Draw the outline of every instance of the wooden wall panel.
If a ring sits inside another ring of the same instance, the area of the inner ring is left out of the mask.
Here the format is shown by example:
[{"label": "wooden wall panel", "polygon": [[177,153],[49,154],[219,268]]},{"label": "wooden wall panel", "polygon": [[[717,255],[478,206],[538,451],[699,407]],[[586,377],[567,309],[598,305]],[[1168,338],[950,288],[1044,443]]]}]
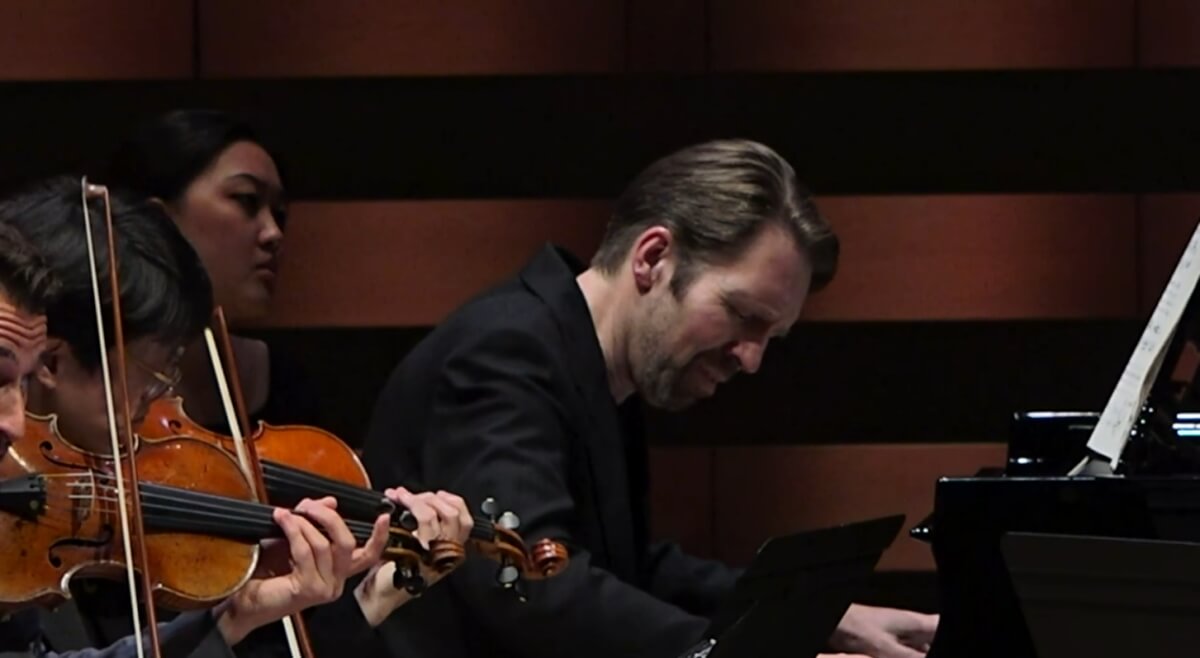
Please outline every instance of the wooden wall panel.
[{"label": "wooden wall panel", "polygon": [[1125,67],[1133,65],[1135,0],[1095,0],[1082,4],[1074,0],[921,0],[913,3],[890,0],[711,0],[712,66],[714,70],[806,71],[845,70],[932,70]]},{"label": "wooden wall panel", "polygon": [[290,77],[602,73],[622,71],[624,64],[624,4],[617,0],[483,0],[463,3],[433,0],[329,2],[325,0],[198,0],[201,31],[201,70],[204,77]]},{"label": "wooden wall panel", "polygon": [[696,556],[709,557],[714,556],[713,517],[713,449],[700,447],[654,447],[650,451],[651,505],[650,513],[652,537],[677,542],[687,551]]},{"label": "wooden wall panel", "polygon": [[1143,196],[1139,200],[1140,255],[1140,288],[1139,311],[1144,316],[1151,312],[1158,301],[1191,235],[1200,221],[1200,194],[1161,194]]},{"label": "wooden wall panel", "polygon": [[[826,290],[810,298],[805,320],[836,321],[1133,317],[1137,310],[1134,198],[1119,196],[1011,196],[828,197],[818,201],[843,238],[842,260],[838,276]],[[433,323],[474,293],[518,268],[540,243],[559,240],[582,258],[589,258],[602,234],[609,202],[595,200],[307,202],[295,204],[275,311],[264,327],[416,326]]]},{"label": "wooden wall panel", "polygon": [[1143,67],[1200,67],[1200,42],[1197,38],[1200,27],[1200,4],[1192,0],[1139,0],[1138,35],[1138,62]]},{"label": "wooden wall panel", "polygon": [[629,17],[628,24],[629,70],[636,73],[659,72],[686,73],[698,73],[706,70],[706,28],[707,12],[704,0],[632,0],[628,3]]},{"label": "wooden wall panel", "polygon": [[1078,318],[1131,316],[1136,310],[1135,200],[1132,196],[1030,195],[828,197],[817,202],[843,241],[838,275],[827,289],[813,296],[804,314],[810,319],[865,320],[1003,318]]},{"label": "wooden wall panel", "polygon": [[108,0],[101,2],[86,0],[20,0],[0,3],[0,80],[109,80],[192,77],[193,72],[193,0]]},{"label": "wooden wall panel", "polygon": [[269,326],[280,327],[316,326],[321,327],[421,326],[433,324],[474,294],[515,272],[544,242],[553,241],[589,257],[601,237],[609,205],[598,201],[523,201],[306,202],[294,204],[278,284],[278,295]]},{"label": "wooden wall panel", "polygon": [[880,561],[880,570],[934,570],[930,547],[907,536],[906,532],[932,511],[936,478],[948,475],[972,475],[981,467],[1002,465],[1006,454],[1004,444],[941,444],[859,445],[762,447],[723,447],[715,449],[715,540],[718,557],[733,563],[746,564],[766,537],[900,513],[906,514],[905,528]]}]

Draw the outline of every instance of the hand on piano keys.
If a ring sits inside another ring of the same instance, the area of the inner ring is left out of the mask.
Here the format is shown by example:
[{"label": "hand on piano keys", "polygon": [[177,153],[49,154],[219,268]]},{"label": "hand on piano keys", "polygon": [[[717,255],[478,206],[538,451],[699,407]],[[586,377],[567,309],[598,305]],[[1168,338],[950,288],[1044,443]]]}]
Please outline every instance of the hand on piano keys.
[{"label": "hand on piano keys", "polygon": [[830,643],[835,650],[854,652],[854,655],[866,655],[872,658],[921,658],[926,654],[936,632],[939,617],[906,610],[852,604],[837,627]]}]

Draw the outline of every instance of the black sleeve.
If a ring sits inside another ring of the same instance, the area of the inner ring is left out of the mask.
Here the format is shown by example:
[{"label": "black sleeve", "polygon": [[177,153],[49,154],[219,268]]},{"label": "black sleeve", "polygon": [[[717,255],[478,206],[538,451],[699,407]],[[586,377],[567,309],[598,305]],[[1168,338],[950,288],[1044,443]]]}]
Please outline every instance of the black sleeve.
[{"label": "black sleeve", "polygon": [[346,581],[344,595],[334,602],[306,610],[304,614],[310,633],[310,639],[315,656],[366,658],[389,655],[389,650],[384,640],[375,628],[371,627],[363,615],[353,591],[362,577],[358,576]]},{"label": "black sleeve", "polygon": [[[489,495],[503,501],[505,509],[518,510],[522,519],[521,532],[529,542],[547,536],[571,544],[577,510],[568,482],[567,455],[571,438],[564,410],[554,392],[556,384],[551,370],[553,359],[542,339],[524,331],[500,329],[473,337],[448,359],[437,382],[423,463],[427,484],[463,495],[472,506]],[[482,560],[469,560],[447,579],[470,616],[486,628],[490,641],[526,658],[557,658],[565,653],[582,658],[674,656],[699,640],[708,622],[659,599],[591,564],[591,556],[573,545],[569,568],[552,579],[527,583],[529,602],[522,604],[495,585],[495,566]]]},{"label": "black sleeve", "polygon": [[[25,613],[19,613],[0,623],[0,649],[10,649],[30,652],[36,656],[50,658],[132,658],[137,655],[134,635],[130,635],[105,648],[92,648],[74,651],[54,652],[46,649],[38,623],[36,613],[32,610]],[[210,634],[217,633],[215,621],[210,610],[202,610],[182,614],[170,621],[158,624],[159,642],[163,658],[184,658]]]},{"label": "black sleeve", "polygon": [[700,558],[684,553],[679,545],[671,542],[653,542],[650,547],[648,561],[650,590],[655,596],[675,604],[694,614],[706,616],[714,615],[720,602],[732,592],[742,570],[730,567],[719,561]]}]

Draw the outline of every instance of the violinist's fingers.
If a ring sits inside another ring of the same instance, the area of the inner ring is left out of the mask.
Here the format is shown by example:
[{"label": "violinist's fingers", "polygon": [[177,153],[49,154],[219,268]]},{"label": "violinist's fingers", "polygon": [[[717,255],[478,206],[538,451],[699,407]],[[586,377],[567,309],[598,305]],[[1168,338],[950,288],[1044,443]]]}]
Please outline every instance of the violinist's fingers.
[{"label": "violinist's fingers", "polygon": [[429,545],[428,542],[441,536],[441,524],[436,510],[426,501],[433,494],[413,494],[402,489],[398,493],[399,501],[408,508],[418,522],[418,527],[414,534],[427,549]]},{"label": "violinist's fingers", "polygon": [[469,538],[470,531],[473,529],[475,522],[474,517],[464,499],[456,494],[449,492],[439,491],[437,496],[453,505],[457,512],[460,524],[463,529],[463,535],[460,540],[464,542]]},{"label": "violinist's fingers", "polygon": [[351,575],[356,574],[374,565],[379,562],[389,537],[390,527],[390,516],[382,513],[376,520],[371,535],[365,544],[353,552]]},{"label": "violinist's fingers", "polygon": [[307,541],[300,525],[301,518],[285,509],[276,508],[273,513],[273,517],[284,533],[286,538],[294,572],[298,570],[305,570],[312,571],[314,559],[311,547]]},{"label": "violinist's fingers", "polygon": [[387,498],[395,503],[402,503],[402,497],[414,495],[410,491],[403,487],[386,488],[384,494]]},{"label": "violinist's fingers", "polygon": [[[316,588],[314,595],[321,598],[327,597],[332,590],[340,594],[341,582],[334,572],[332,549],[330,543],[314,525],[302,516],[294,515],[302,536],[299,543],[303,546],[298,548],[296,541],[292,543],[293,559],[297,558],[297,548],[301,549],[301,554],[307,562],[296,561],[297,566],[294,572],[302,581],[301,585]],[[308,507],[303,500],[296,510],[308,513]]]},{"label": "violinist's fingers", "polygon": [[465,504],[459,496],[445,492],[439,491],[428,499],[429,504],[438,511],[441,522],[441,529],[443,533],[439,538],[463,543],[469,538],[469,533],[474,524],[469,512],[466,512]]},{"label": "violinist's fingers", "polygon": [[353,572],[353,555],[357,542],[344,521],[334,510],[336,502],[331,498],[316,501],[304,500],[296,508],[308,518],[316,522],[324,529],[323,538],[328,537],[333,579],[343,580]]}]

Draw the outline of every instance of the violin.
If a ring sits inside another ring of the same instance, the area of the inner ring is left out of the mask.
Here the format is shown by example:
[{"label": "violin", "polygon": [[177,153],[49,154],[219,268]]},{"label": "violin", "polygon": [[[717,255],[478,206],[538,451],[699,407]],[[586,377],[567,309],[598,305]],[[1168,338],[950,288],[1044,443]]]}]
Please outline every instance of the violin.
[{"label": "violin", "polygon": [[[370,521],[392,504],[382,493],[372,490],[369,478],[356,453],[337,436],[318,428],[299,425],[276,426],[259,422],[253,433],[245,438],[258,455],[269,500],[274,505],[289,506],[303,498],[330,495],[336,498],[339,513],[343,518]],[[480,506],[484,516],[475,516],[467,547],[477,553],[500,564],[496,579],[504,587],[513,588],[519,579],[538,580],[554,576],[564,568],[569,560],[567,549],[560,543],[543,538],[529,549],[517,531],[520,519],[511,512],[500,513],[496,502],[489,498]],[[145,437],[190,436],[230,451],[234,450],[232,438],[206,429],[187,416],[180,397],[164,397],[152,403],[139,431]],[[405,509],[393,509],[393,520],[409,530],[415,529],[416,519]],[[418,582],[404,583],[410,590],[421,587]]]},{"label": "violin", "polygon": [[[11,443],[8,458],[0,462],[0,574],[0,608],[9,609],[31,604],[55,605],[69,596],[69,581],[76,576],[122,578],[126,566],[114,471],[118,466],[111,457],[94,454],[73,446],[58,431],[56,417],[27,414],[26,432]],[[138,490],[148,565],[135,557],[134,571],[151,574],[150,586],[155,602],[173,610],[187,610],[210,606],[233,594],[251,577],[257,565],[261,540],[285,537],[271,515],[274,507],[256,502],[250,481],[231,454],[190,436],[134,440],[134,456],[139,472]],[[458,563],[462,552],[426,550],[415,537],[403,530],[392,529],[383,555],[413,573],[446,573]],[[373,523],[348,520],[347,525],[360,546],[371,537]]]}]

